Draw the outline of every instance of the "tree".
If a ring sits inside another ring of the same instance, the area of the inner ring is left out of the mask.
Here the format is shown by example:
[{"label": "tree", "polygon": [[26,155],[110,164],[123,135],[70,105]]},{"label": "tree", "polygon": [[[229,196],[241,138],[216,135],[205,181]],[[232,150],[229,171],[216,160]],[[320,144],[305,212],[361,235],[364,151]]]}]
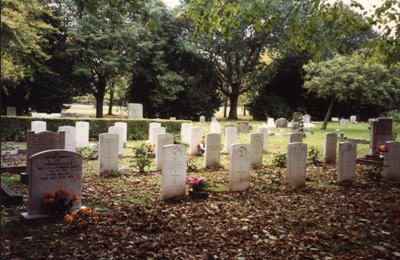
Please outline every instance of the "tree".
[{"label": "tree", "polygon": [[336,55],[335,57],[329,60],[321,62],[310,62],[302,68],[307,72],[305,79],[304,86],[308,91],[313,92],[319,97],[330,99],[330,104],[326,114],[322,128],[325,130],[333,108],[335,103],[354,100],[366,104],[373,104],[384,105],[387,109],[399,100],[400,89],[398,85],[400,78],[400,67],[396,66],[389,69],[383,65],[378,63],[365,64],[359,55],[349,56]]}]

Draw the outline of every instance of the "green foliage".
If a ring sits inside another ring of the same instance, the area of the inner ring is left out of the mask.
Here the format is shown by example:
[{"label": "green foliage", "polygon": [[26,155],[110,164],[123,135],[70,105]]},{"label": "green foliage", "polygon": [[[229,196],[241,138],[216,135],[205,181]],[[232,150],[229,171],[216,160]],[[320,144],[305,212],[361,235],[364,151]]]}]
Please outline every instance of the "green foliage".
[{"label": "green foliage", "polygon": [[316,166],[320,166],[322,163],[320,152],[320,150],[315,146],[311,146],[309,149],[308,154],[308,158],[307,158],[309,163],[314,165]]},{"label": "green foliage", "polygon": [[187,160],[187,172],[196,172],[198,171],[198,167],[196,163],[195,159],[189,158]]},{"label": "green foliage", "polygon": [[145,172],[145,167],[149,168],[151,164],[151,162],[147,157],[147,147],[145,143],[143,143],[138,146],[133,148],[134,156],[132,165],[133,167],[138,169],[141,173]]},{"label": "green foliage", "polygon": [[370,181],[380,181],[382,177],[382,175],[381,173],[383,169],[380,167],[369,167],[364,170],[363,173],[366,179]]},{"label": "green foliage", "polygon": [[279,170],[277,171],[269,171],[265,174],[269,175],[271,183],[271,187],[273,188],[277,188],[277,189],[282,186],[284,182],[283,181],[283,173]]},{"label": "green foliage", "polygon": [[277,153],[279,154],[275,154],[272,160],[273,165],[279,167],[286,167],[287,161],[287,157],[286,153]]},{"label": "green foliage", "polygon": [[[58,126],[74,126],[76,121],[85,121],[89,122],[90,139],[98,140],[98,135],[102,133],[107,133],[109,127],[114,125],[115,122],[126,122],[128,130],[128,140],[148,140],[148,135],[149,123],[154,122],[160,122],[167,132],[176,135],[180,134],[181,123],[188,121],[174,120],[176,121],[162,120],[132,119],[98,119],[90,118],[86,119],[78,118],[46,118],[42,120],[47,122],[47,129],[50,131],[58,131]],[[7,117],[1,116],[0,121],[1,127],[0,131],[1,135],[1,140],[6,141],[26,141],[26,133],[31,127],[31,121],[39,120],[38,118],[26,117]]]},{"label": "green foliage", "polygon": [[81,148],[80,148],[75,151],[81,155],[83,159],[94,160],[98,159],[98,151],[97,149],[93,149],[87,147]]}]

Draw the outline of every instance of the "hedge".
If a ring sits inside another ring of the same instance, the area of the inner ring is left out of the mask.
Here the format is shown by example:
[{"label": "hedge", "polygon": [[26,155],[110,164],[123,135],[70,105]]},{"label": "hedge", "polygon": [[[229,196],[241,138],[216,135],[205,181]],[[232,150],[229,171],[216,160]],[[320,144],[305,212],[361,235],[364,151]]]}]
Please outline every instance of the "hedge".
[{"label": "hedge", "polygon": [[128,140],[148,140],[148,134],[149,124],[152,122],[159,122],[164,128],[165,126],[167,132],[176,135],[180,135],[181,123],[188,122],[191,121],[179,120],[147,119],[132,119],[110,118],[105,119],[93,118],[43,118],[21,117],[10,117],[2,116],[0,120],[1,126],[1,141],[26,141],[26,132],[31,129],[31,121],[46,121],[47,125],[47,130],[52,131],[58,131],[58,126],[75,126],[75,122],[80,121],[84,121],[89,122],[89,135],[91,140],[98,140],[98,136],[99,134],[108,132],[108,127],[113,126],[115,122],[126,122],[128,129]]}]

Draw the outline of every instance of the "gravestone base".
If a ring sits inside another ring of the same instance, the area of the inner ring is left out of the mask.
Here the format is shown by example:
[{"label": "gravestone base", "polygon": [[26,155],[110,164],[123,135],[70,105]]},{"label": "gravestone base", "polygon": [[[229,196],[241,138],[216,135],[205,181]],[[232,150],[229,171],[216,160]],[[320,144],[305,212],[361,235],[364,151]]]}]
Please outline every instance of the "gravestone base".
[{"label": "gravestone base", "polygon": [[28,214],[28,212],[23,212],[25,213],[21,213],[21,220],[27,222],[41,221],[45,221],[49,219],[50,217],[50,215],[48,214]]},{"label": "gravestone base", "polygon": [[29,184],[29,176],[26,172],[22,172],[21,174],[20,172],[20,182],[27,185]]}]

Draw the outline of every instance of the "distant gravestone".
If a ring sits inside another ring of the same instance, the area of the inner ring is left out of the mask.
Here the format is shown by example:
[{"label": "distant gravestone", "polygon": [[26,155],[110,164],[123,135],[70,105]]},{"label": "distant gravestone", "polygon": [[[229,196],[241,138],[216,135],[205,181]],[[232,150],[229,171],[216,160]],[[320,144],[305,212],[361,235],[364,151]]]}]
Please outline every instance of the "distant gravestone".
[{"label": "distant gravestone", "polygon": [[349,119],[347,119],[341,118],[339,121],[340,125],[348,125],[350,123]]},{"label": "distant gravestone", "polygon": [[128,118],[143,118],[143,105],[139,103],[129,103],[128,106]]},{"label": "distant gravestone", "polygon": [[353,142],[343,142],[339,144],[339,154],[337,172],[337,180],[338,182],[347,181],[353,181],[355,177],[356,161],[356,144]]},{"label": "distant gravestone", "polygon": [[148,130],[149,136],[149,140],[150,144],[151,144],[155,145],[156,143],[156,137],[154,129],[156,128],[160,128],[161,127],[161,123],[155,122],[151,122],[149,125],[149,132]]},{"label": "distant gravestone", "polygon": [[221,138],[221,134],[217,133],[211,133],[206,136],[205,145],[205,167],[210,167],[219,166],[220,164],[220,156]]},{"label": "distant gravestone", "polygon": [[276,120],[275,123],[276,127],[279,128],[287,128],[288,125],[288,121],[284,118],[280,118]]},{"label": "distant gravestone", "polygon": [[230,152],[231,146],[233,144],[237,142],[237,128],[232,126],[225,128],[225,134],[224,151],[226,152]]},{"label": "distant gravestone", "polygon": [[231,147],[230,159],[229,172],[229,191],[243,191],[249,188],[250,184],[250,179],[251,157],[251,146],[248,144],[233,144]]},{"label": "distant gravestone", "polygon": [[300,122],[302,118],[302,116],[301,112],[294,112],[293,115],[293,122]]},{"label": "distant gravestone", "polygon": [[124,140],[123,142],[124,129],[122,127],[112,126],[108,128],[108,133],[111,134],[117,134],[118,136],[118,154],[121,155],[123,154]]},{"label": "distant gravestone", "polygon": [[182,123],[181,126],[181,139],[182,143],[189,144],[190,144],[190,135],[191,131],[192,123]]},{"label": "distant gravestone", "polygon": [[303,140],[303,134],[301,133],[291,133],[289,136],[289,143],[302,142]]},{"label": "distant gravestone", "polygon": [[324,149],[323,154],[325,162],[325,163],[332,164],[336,163],[337,143],[337,134],[335,133],[325,133],[324,138]]},{"label": "distant gravestone", "polygon": [[126,122],[118,122],[114,123],[114,126],[123,128],[123,142],[126,143],[127,143],[127,134],[128,126]]},{"label": "distant gravestone", "polygon": [[304,187],[306,184],[306,174],[307,152],[307,144],[301,143],[295,142],[297,143],[290,143],[288,146],[287,169],[287,175],[288,185],[295,188]]},{"label": "distant gravestone", "polygon": [[166,133],[164,134],[159,134],[157,135],[156,154],[156,169],[157,171],[162,169],[163,159],[164,155],[163,154],[163,147],[167,145],[170,145],[174,143],[174,137],[172,134]]},{"label": "distant gravestone", "polygon": [[171,198],[185,195],[186,183],[186,177],[187,175],[186,170],[187,166],[186,157],[186,146],[182,145],[167,145],[163,147],[163,161],[162,166],[161,189],[161,200],[167,200]]},{"label": "distant gravestone", "polygon": [[89,123],[84,121],[78,121],[75,123],[76,131],[76,147],[79,148],[84,148],[89,147]]},{"label": "distant gravestone", "polygon": [[221,128],[220,124],[216,121],[212,121],[210,125],[210,133],[212,133],[221,134]]},{"label": "distant gravestone", "polygon": [[205,116],[200,116],[199,121],[201,123],[205,123]]},{"label": "distant gravestone", "polygon": [[376,148],[384,144],[388,141],[391,141],[393,136],[392,134],[393,120],[390,118],[377,118],[377,119],[371,122],[370,133],[370,154],[379,154],[376,152]]},{"label": "distant gravestone", "polygon": [[268,142],[269,128],[266,126],[259,126],[258,129],[258,133],[264,134],[263,135],[263,151],[267,152],[268,150]]},{"label": "distant gravestone", "polygon": [[274,118],[268,118],[267,121],[267,127],[270,128],[275,128],[276,127],[275,123]]},{"label": "distant gravestone", "polygon": [[251,155],[251,165],[254,166],[258,166],[262,165],[263,155],[263,139],[264,135],[260,133],[253,133],[251,134],[250,135]]},{"label": "distant gravestone", "polygon": [[44,121],[31,121],[31,131],[32,131],[36,133],[38,133],[46,131],[46,122]]},{"label": "distant gravestone", "polygon": [[239,134],[248,134],[250,130],[250,127],[248,122],[242,122],[240,121],[239,120],[238,125]]},{"label": "distant gravestone", "polygon": [[61,189],[66,189],[71,195],[75,194],[79,196],[79,200],[73,203],[71,210],[74,210],[80,208],[81,200],[80,202],[81,195],[82,159],[81,155],[70,151],[62,150],[49,150],[34,154],[34,155],[28,159],[30,167],[29,184],[28,207],[28,213],[22,213],[22,217],[29,220],[47,217],[49,213],[43,203],[44,195],[48,192],[53,192],[58,191]]},{"label": "distant gravestone", "polygon": [[384,167],[385,165],[382,175],[387,179],[396,180],[400,180],[400,142],[399,142],[390,141],[385,144],[388,146],[388,152],[385,154],[384,159]]},{"label": "distant gravestone", "polygon": [[193,155],[198,155],[199,153],[198,146],[202,140],[202,136],[203,132],[201,127],[192,127],[191,130],[190,148],[190,154]]},{"label": "distant gravestone", "polygon": [[63,131],[64,131],[65,135],[65,150],[66,150],[74,152],[76,151],[76,128],[72,126],[62,126],[58,127],[58,132]]},{"label": "distant gravestone", "polygon": [[176,120],[176,117],[170,117],[169,120]]},{"label": "distant gravestone", "polygon": [[337,117],[332,117],[331,120],[333,122],[339,122],[339,118]]},{"label": "distant gravestone", "polygon": [[350,123],[353,124],[357,123],[356,119],[358,118],[354,115],[353,115],[351,116],[350,117]]},{"label": "distant gravestone", "polygon": [[9,116],[16,116],[16,107],[11,107],[7,106],[6,111],[6,115]]},{"label": "distant gravestone", "polygon": [[309,114],[305,114],[303,117],[303,122],[306,124],[311,123],[311,116]]},{"label": "distant gravestone", "polygon": [[98,160],[99,170],[98,174],[101,175],[106,172],[114,171],[118,171],[119,155],[119,138],[120,138],[118,134],[108,133],[104,133],[99,135],[99,151]]},{"label": "distant gravestone", "polygon": [[211,117],[211,122],[216,122],[217,120],[215,116]]},{"label": "distant gravestone", "polygon": [[301,123],[299,122],[291,122],[291,129],[294,130],[299,130],[301,126]]}]

